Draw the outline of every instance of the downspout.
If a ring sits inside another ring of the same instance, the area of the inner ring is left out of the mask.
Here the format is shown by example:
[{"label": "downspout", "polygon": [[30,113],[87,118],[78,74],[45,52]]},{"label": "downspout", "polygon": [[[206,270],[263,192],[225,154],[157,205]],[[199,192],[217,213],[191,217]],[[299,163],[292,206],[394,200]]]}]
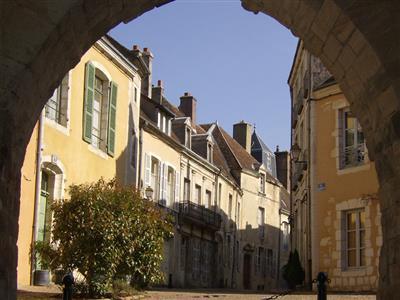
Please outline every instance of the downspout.
[{"label": "downspout", "polygon": [[143,144],[143,126],[145,126],[145,124],[144,124],[140,127],[139,134],[139,155],[138,172],[138,176],[137,187],[139,191],[140,191],[142,187],[141,184],[142,166]]},{"label": "downspout", "polygon": [[[282,228],[281,217],[282,212],[280,207],[279,212],[279,228],[278,245],[278,250],[277,267],[278,265],[277,271],[277,275],[276,288],[279,289],[280,275],[280,270],[281,266],[280,262],[281,246],[281,232]],[[281,202],[280,203],[281,205]]]},{"label": "downspout", "polygon": [[289,160],[289,189],[290,213],[289,217],[290,239],[290,252],[291,252],[296,248],[295,246],[293,250],[294,242],[293,244],[294,224],[293,203],[293,185],[292,181],[293,177],[292,171],[292,166],[293,162],[292,161],[291,148],[293,145],[293,96],[293,92],[292,87],[290,87],[291,103],[291,120],[290,139]]},{"label": "downspout", "polygon": [[32,242],[31,247],[32,251],[31,258],[31,271],[30,284],[33,285],[33,272],[35,271],[36,257],[33,253],[35,252],[34,249],[37,238],[37,224],[39,207],[41,184],[41,171],[42,155],[43,133],[44,129],[43,126],[44,116],[42,111],[39,118],[38,123],[38,135],[37,139],[36,160],[35,188],[34,209],[34,215],[32,229]]},{"label": "downspout", "polygon": [[238,252],[239,250],[237,246],[237,232],[239,228],[239,224],[237,223],[238,219],[239,212],[238,211],[238,196],[239,192],[237,190],[236,192],[236,196],[235,215],[235,226],[236,224],[233,234],[233,253],[232,264],[231,283],[231,288],[236,288],[236,280],[234,275],[235,273],[235,267],[238,262],[236,262],[236,256],[240,254]]}]

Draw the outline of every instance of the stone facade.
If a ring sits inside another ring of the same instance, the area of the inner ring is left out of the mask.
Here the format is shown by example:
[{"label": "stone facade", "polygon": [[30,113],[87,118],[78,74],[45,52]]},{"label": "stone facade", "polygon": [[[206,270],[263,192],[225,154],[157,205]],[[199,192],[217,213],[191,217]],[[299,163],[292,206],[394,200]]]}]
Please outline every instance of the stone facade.
[{"label": "stone facade", "polygon": [[292,161],[293,174],[292,213],[294,219],[293,244],[299,251],[302,263],[306,270],[306,285],[320,272],[326,272],[331,280],[329,286],[330,290],[347,291],[377,291],[379,254],[382,244],[382,231],[380,221],[381,213],[377,196],[378,184],[374,163],[369,160],[363,133],[361,128],[349,109],[349,105],[331,74],[323,66],[319,60],[312,56],[303,47],[303,43],[299,42],[289,82],[293,96],[292,133],[292,153],[297,148],[300,152],[299,159]]},{"label": "stone facade", "polygon": [[[396,14],[400,4],[396,1],[361,1],[321,0],[316,1],[266,0],[242,0],[242,6],[255,13],[262,12],[275,18],[303,40],[307,49],[320,58],[335,77],[361,124],[367,137],[370,156],[375,159],[380,185],[379,197],[383,216],[383,239],[382,258],[380,262],[380,296],[384,299],[396,299],[400,279],[390,274],[396,274],[399,265],[395,250],[399,245],[398,216],[400,212],[395,200],[400,194],[400,168],[392,162],[399,159],[399,88],[398,71],[400,62],[398,37],[400,20]],[[129,22],[143,13],[170,1],[126,1],[98,2],[79,0],[70,2],[31,2],[22,4],[11,1],[2,1],[1,6],[2,19],[1,85],[0,137],[1,143],[0,169],[1,227],[1,234],[8,237],[0,242],[0,250],[7,255],[0,263],[0,297],[6,299],[15,299],[17,255],[17,244],[21,169],[27,145],[36,122],[46,102],[67,71],[72,68],[93,43],[121,21]],[[49,64],[53,72],[47,72]]]}]

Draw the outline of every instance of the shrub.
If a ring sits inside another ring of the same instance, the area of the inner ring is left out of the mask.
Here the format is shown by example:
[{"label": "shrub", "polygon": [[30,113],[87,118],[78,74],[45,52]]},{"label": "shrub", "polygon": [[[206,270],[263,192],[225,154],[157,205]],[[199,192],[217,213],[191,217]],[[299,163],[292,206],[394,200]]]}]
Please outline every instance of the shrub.
[{"label": "shrub", "polygon": [[118,186],[115,180],[107,182],[102,179],[92,184],[71,185],[69,192],[71,199],[57,202],[53,205],[54,219],[52,231],[53,237],[52,244],[57,246],[58,265],[52,265],[52,269],[62,266],[62,268],[77,270],[84,276],[88,293],[92,296],[103,295],[111,289],[112,282],[116,277],[129,275],[142,285],[148,285],[162,281],[162,274],[160,270],[163,240],[172,234],[172,224],[168,217],[152,202],[142,199],[136,189]]},{"label": "shrub", "polygon": [[303,283],[305,277],[305,273],[303,268],[302,268],[298,253],[296,249],[295,248],[294,252],[290,252],[288,262],[284,267],[283,265],[283,277],[287,282],[290,288],[293,289],[298,285]]}]

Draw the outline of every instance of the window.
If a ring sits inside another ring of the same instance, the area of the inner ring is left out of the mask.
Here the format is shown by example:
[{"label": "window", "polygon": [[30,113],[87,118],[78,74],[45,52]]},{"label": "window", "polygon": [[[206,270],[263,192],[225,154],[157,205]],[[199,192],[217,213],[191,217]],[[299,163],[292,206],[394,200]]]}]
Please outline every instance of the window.
[{"label": "window", "polygon": [[190,148],[191,148],[191,131],[189,127],[186,127],[185,130],[185,147]]},{"label": "window", "polygon": [[137,104],[138,95],[138,91],[136,87],[134,89],[134,100]]},{"label": "window", "polygon": [[211,191],[207,190],[206,191],[206,199],[205,204],[207,208],[211,208],[212,206],[212,196]]},{"label": "window", "polygon": [[158,115],[158,128],[164,133],[168,135],[170,135],[171,129],[171,118],[168,117],[165,113],[159,112]]},{"label": "window", "polygon": [[284,251],[288,251],[289,245],[289,230],[288,232],[289,227],[287,222],[283,222],[283,236],[282,240],[283,248]]},{"label": "window", "polygon": [[160,182],[160,163],[158,159],[154,157],[151,157],[151,187],[153,190],[153,199],[157,201],[160,199],[160,188],[159,190]]},{"label": "window", "polygon": [[365,159],[365,146],[364,135],[362,131],[361,127],[358,121],[347,108],[339,111],[340,125],[341,126],[340,131],[339,141],[340,147],[340,167],[345,168],[355,166],[364,163]]},{"label": "window", "polygon": [[232,203],[233,201],[232,194],[229,194],[228,210],[228,216],[231,221],[232,217],[232,207],[233,203]]},{"label": "window", "polygon": [[219,183],[218,190],[218,206],[221,207],[222,193],[222,185],[223,184]]},{"label": "window", "polygon": [[184,198],[183,200],[189,201],[190,199],[190,180],[188,178],[184,178],[184,192],[183,196]]},{"label": "window", "polygon": [[195,195],[194,202],[199,205],[203,204],[201,202],[201,187],[199,185],[195,185],[195,193],[194,197]]},{"label": "window", "polygon": [[360,210],[356,211],[345,212],[346,224],[346,255],[347,267],[351,268],[356,267],[360,267],[365,266],[365,214],[364,210]]},{"label": "window", "polygon": [[211,162],[212,164],[212,149],[213,151],[212,147],[213,148],[211,144],[209,142],[207,145],[207,161]]},{"label": "window", "polygon": [[239,202],[237,204],[237,227],[240,228],[240,210],[241,206]]},{"label": "window", "polygon": [[263,207],[259,207],[258,209],[257,220],[259,228],[259,236],[261,239],[264,238],[265,220],[265,209]]},{"label": "window", "polygon": [[266,256],[265,248],[262,247],[258,247],[257,250],[255,258],[255,271],[256,275],[258,273],[264,277],[265,277],[266,271],[266,266],[265,262]]},{"label": "window", "polygon": [[113,156],[115,151],[116,117],[117,91],[117,86],[114,82],[110,81],[106,75],[99,69],[95,68],[93,64],[87,62],[86,69],[86,80],[85,93],[84,116],[83,139],[89,143]]},{"label": "window", "polygon": [[261,172],[260,177],[260,191],[261,193],[265,193],[265,184],[266,180],[265,178],[265,174],[262,174]]},{"label": "window", "polygon": [[136,168],[137,160],[137,154],[138,138],[137,138],[135,129],[133,128],[132,132],[131,141],[131,160],[130,158],[131,166],[134,168]]},{"label": "window", "polygon": [[175,193],[174,195],[175,189],[175,172],[173,168],[172,167],[168,167],[167,176],[167,185],[166,189],[167,199],[167,204],[170,205],[174,200]]},{"label": "window", "polygon": [[273,260],[273,250],[271,249],[267,249],[267,252],[266,263],[268,271],[271,277],[274,277]]},{"label": "window", "polygon": [[65,127],[67,126],[68,118],[67,119],[68,99],[68,91],[69,87],[68,85],[69,77],[69,73],[63,78],[61,83],[59,87],[55,89],[53,94],[48,101],[45,107],[45,118],[52,120],[61,125]]}]

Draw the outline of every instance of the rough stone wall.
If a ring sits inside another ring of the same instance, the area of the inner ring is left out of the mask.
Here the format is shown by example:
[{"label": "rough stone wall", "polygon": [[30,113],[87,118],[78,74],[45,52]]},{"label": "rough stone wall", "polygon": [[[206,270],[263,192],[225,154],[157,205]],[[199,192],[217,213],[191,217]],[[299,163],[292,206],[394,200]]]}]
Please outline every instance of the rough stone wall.
[{"label": "rough stone wall", "polygon": [[[398,40],[400,33],[400,2],[392,0],[385,1],[309,0],[300,1],[286,0],[242,0],[244,8],[257,12],[265,12],[278,20],[303,40],[306,47],[315,55],[320,57],[326,67],[334,75],[351,104],[354,112],[365,130],[370,154],[374,155],[380,182],[380,195],[383,220],[383,246],[380,267],[380,299],[395,299],[398,292],[397,287],[400,283],[400,253],[400,207],[397,202],[400,196],[400,110],[400,54],[400,44]],[[98,39],[121,21],[130,21],[145,12],[170,0],[133,0],[93,1],[89,0],[57,1],[16,1],[0,1],[0,60],[0,213],[0,235],[5,237],[0,241],[0,251],[5,254],[0,261],[0,299],[15,299],[17,251],[16,244],[18,229],[20,174],[24,153],[35,123],[43,106],[66,72],[78,62],[81,55]]]}]

